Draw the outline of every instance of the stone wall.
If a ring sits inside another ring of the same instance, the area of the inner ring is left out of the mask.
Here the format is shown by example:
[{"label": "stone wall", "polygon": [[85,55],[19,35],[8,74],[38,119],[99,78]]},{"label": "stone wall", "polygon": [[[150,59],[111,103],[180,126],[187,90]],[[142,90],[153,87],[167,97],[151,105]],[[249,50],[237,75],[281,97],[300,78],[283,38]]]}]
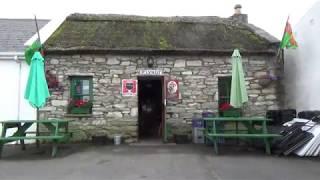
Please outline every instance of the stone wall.
[{"label": "stone wall", "polygon": [[[118,55],[50,55],[46,57],[46,69],[50,71],[53,75],[57,76],[60,84],[64,88],[57,91],[53,91],[50,100],[45,108],[41,109],[41,116],[48,118],[66,118],[75,120],[72,124],[72,129],[75,133],[74,140],[79,141],[89,140],[92,135],[107,135],[111,137],[115,134],[120,133],[123,135],[127,142],[133,142],[137,140],[138,109],[137,108],[137,97],[122,97],[120,93],[121,89],[121,79],[137,79],[138,74],[140,69],[149,69],[147,65],[147,60],[148,56],[140,56],[134,55],[130,56]],[[166,121],[174,126],[177,126],[176,131],[185,131],[190,132],[191,128],[189,121],[194,114],[200,114],[204,111],[218,112],[218,76],[231,76],[231,61],[229,56],[152,56],[155,63],[153,69],[162,69],[165,76],[179,80],[181,99],[176,102],[168,102],[166,110]],[[265,77],[270,72],[278,73],[274,56],[255,56],[243,57],[243,61],[246,77],[249,99],[249,103],[245,106],[244,111],[245,115],[265,115],[266,109],[275,109],[279,108],[281,98],[278,91],[279,85],[278,81],[269,82]],[[93,112],[91,117],[70,117],[66,115],[66,111],[70,92],[70,83],[68,77],[75,75],[93,76]]]}]

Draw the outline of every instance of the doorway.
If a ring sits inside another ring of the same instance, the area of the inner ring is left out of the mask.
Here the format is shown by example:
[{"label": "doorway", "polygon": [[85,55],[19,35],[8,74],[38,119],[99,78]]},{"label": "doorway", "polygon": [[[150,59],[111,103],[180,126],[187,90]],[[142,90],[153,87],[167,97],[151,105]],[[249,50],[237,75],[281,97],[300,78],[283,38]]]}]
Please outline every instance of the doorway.
[{"label": "doorway", "polygon": [[139,106],[138,113],[138,130],[139,140],[159,139],[162,137],[162,133],[163,129],[162,129],[164,122],[164,108],[163,101],[164,103],[163,82],[163,76],[139,76],[138,79],[138,108]]}]

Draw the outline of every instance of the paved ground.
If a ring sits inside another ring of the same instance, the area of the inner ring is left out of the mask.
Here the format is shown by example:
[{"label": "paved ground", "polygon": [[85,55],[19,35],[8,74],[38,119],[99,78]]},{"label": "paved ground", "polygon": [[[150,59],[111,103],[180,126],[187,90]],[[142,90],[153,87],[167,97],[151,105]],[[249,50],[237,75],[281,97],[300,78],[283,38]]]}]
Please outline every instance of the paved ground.
[{"label": "paved ground", "polygon": [[18,146],[5,147],[4,152],[4,156],[0,163],[0,180],[35,180],[39,179],[54,180],[58,179],[63,180],[75,179],[80,180],[93,180],[97,179],[110,180],[183,180],[299,180],[303,179],[314,180],[318,180],[320,175],[320,158],[307,158],[287,157],[267,156],[261,151],[243,151],[238,150],[226,151],[221,155],[217,156],[213,154],[212,148],[204,146],[184,145],[158,146],[107,146],[69,145],[62,148],[58,157],[54,159],[50,159],[50,147],[42,146],[39,151],[32,146],[25,152],[20,151]]}]

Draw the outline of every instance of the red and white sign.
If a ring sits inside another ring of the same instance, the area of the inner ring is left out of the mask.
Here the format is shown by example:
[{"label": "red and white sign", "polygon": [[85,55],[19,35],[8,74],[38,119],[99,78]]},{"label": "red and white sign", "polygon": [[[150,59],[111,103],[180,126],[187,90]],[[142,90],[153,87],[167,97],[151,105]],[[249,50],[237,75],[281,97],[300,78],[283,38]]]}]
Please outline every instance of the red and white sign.
[{"label": "red and white sign", "polygon": [[179,85],[178,80],[168,80],[166,84],[166,95],[167,99],[174,100],[180,99],[179,98]]},{"label": "red and white sign", "polygon": [[136,96],[137,94],[137,80],[129,79],[123,79],[122,82],[122,91],[121,91],[123,96]]}]

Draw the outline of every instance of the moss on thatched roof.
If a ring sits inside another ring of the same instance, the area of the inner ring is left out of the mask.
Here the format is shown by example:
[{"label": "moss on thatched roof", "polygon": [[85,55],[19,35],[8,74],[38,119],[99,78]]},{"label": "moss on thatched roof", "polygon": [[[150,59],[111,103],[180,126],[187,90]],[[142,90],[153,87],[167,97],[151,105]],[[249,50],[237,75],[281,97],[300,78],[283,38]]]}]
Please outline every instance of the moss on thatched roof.
[{"label": "moss on thatched roof", "polygon": [[102,50],[110,51],[114,50],[121,51],[150,51],[154,50],[159,51],[231,51],[235,48],[239,48],[243,51],[274,51],[273,45],[278,42],[278,40],[259,28],[249,24],[237,22],[226,18],[212,17],[151,17],[135,16],[113,15],[71,14],[51,36],[46,43],[46,49],[49,51],[62,51],[75,50],[79,51],[83,50],[87,51]]}]

